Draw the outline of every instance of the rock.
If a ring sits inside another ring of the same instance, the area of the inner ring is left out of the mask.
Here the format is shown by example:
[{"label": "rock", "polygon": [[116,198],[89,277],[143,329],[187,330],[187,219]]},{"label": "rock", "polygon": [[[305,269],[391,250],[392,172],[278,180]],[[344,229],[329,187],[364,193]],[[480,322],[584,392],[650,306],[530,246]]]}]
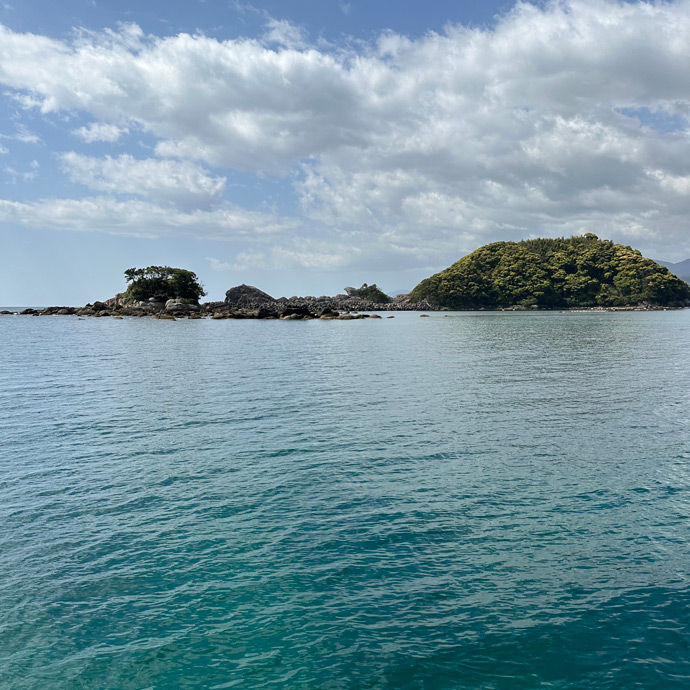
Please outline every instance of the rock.
[{"label": "rock", "polygon": [[71,315],[76,314],[77,310],[76,308],[70,307],[51,306],[43,309],[38,313],[41,315]]},{"label": "rock", "polygon": [[263,307],[260,307],[257,313],[257,318],[266,319],[273,319],[278,318],[278,314],[276,310]]},{"label": "rock", "polygon": [[176,321],[175,317],[171,314],[165,313],[162,313],[154,315],[154,318],[158,319]]},{"label": "rock", "polygon": [[19,312],[20,315],[37,315],[40,313],[36,310],[31,308],[27,308]]},{"label": "rock", "polygon": [[275,301],[271,296],[255,287],[242,284],[226,291],[225,304],[240,307],[249,307]]},{"label": "rock", "polygon": [[190,303],[182,299],[169,299],[165,304],[165,312],[169,313],[186,314],[199,311],[200,307],[196,304]]},{"label": "rock", "polygon": [[95,312],[101,312],[106,310],[107,309],[107,305],[103,302],[99,301],[95,301],[91,307]]},{"label": "rock", "polygon": [[339,316],[339,312],[329,307],[327,307],[316,313],[321,318],[334,318]]},{"label": "rock", "polygon": [[290,306],[283,309],[280,315],[281,318],[296,316],[300,318],[312,318],[314,316],[306,305],[298,305],[294,306]]}]

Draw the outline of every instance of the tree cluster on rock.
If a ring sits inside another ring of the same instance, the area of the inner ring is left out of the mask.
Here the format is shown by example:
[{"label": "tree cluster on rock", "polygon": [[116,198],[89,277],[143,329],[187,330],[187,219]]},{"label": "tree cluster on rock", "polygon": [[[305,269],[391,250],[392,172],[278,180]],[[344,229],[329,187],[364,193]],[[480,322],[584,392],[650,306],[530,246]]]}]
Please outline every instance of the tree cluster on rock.
[{"label": "tree cluster on rock", "polygon": [[382,304],[387,304],[392,301],[389,296],[379,289],[375,283],[371,285],[365,283],[359,288],[346,287],[345,290],[348,297],[356,297],[367,303]]},{"label": "tree cluster on rock", "polygon": [[124,273],[128,286],[126,292],[120,296],[129,302],[135,302],[151,300],[165,303],[168,299],[186,300],[197,305],[200,298],[206,294],[196,274],[188,270],[166,266],[150,266],[146,268],[129,268]]}]

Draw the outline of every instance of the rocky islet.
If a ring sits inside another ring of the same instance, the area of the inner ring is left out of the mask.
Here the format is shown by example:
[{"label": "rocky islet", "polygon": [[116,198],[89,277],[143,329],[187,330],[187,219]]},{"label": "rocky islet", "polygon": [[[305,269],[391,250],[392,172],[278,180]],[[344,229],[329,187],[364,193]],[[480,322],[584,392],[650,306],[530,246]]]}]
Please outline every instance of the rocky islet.
[{"label": "rocky islet", "polygon": [[[350,291],[335,296],[275,298],[255,287],[243,284],[232,288],[226,292],[226,300],[199,304],[183,299],[170,299],[164,302],[151,299],[144,301],[131,301],[119,295],[110,299],[87,304],[83,307],[52,306],[40,309],[28,308],[17,313],[24,315],[46,316],[53,315],[68,315],[102,317],[150,317],[169,320],[179,318],[199,319],[204,318],[221,319],[342,320],[381,318],[379,315],[361,312],[413,310],[430,307],[425,304],[410,303],[406,295],[402,295],[387,303],[374,303],[361,299]],[[16,312],[3,311],[3,315]]]}]

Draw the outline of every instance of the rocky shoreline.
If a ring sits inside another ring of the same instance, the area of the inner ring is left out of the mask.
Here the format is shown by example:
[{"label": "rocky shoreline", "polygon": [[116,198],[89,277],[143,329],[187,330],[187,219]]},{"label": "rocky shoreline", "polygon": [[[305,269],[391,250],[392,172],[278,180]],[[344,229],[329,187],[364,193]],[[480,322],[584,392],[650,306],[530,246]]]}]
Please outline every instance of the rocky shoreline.
[{"label": "rocky shoreline", "polygon": [[[409,311],[434,309],[427,303],[411,303],[404,294],[387,303],[371,303],[351,294],[340,294],[335,296],[275,298],[252,286],[240,285],[227,291],[225,301],[198,304],[182,299],[170,299],[164,302],[153,298],[147,301],[132,302],[119,296],[103,301],[97,301],[81,307],[52,306],[41,309],[24,309],[18,314],[39,316],[52,315],[68,315],[102,317],[149,317],[171,320],[179,318],[199,319],[204,318],[219,319],[280,319],[284,320],[327,319],[349,320],[381,317],[376,314],[362,313],[376,311]],[[14,313],[3,310],[0,314]]]},{"label": "rocky shoreline", "polygon": [[[125,317],[148,317],[170,320],[181,318],[196,319],[208,318],[216,320],[229,319],[333,320],[374,319],[382,317],[368,312],[418,311],[448,311],[448,309],[435,307],[427,302],[412,302],[408,295],[401,295],[386,303],[374,303],[363,300],[350,292],[334,296],[275,298],[252,286],[240,285],[228,290],[224,301],[197,304],[184,299],[154,300],[131,302],[118,295],[105,301],[97,301],[81,307],[55,306],[40,309],[28,308],[18,312],[0,311],[0,315],[14,314],[40,316],[67,315],[120,318]],[[610,307],[575,307],[568,309],[556,309],[549,311],[590,312],[642,311],[674,309],[670,307],[643,304],[634,306]],[[533,311],[538,309],[517,305],[493,310],[481,309],[477,311]]]}]

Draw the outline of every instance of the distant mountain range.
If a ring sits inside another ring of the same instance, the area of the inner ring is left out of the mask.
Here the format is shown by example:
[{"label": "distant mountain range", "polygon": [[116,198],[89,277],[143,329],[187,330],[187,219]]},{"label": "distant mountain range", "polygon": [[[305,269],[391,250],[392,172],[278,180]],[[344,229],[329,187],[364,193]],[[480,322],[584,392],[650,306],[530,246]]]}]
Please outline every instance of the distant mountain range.
[{"label": "distant mountain range", "polygon": [[690,283],[690,258],[683,261],[675,263],[666,262],[657,260],[657,263],[668,268],[673,273],[686,282]]}]

